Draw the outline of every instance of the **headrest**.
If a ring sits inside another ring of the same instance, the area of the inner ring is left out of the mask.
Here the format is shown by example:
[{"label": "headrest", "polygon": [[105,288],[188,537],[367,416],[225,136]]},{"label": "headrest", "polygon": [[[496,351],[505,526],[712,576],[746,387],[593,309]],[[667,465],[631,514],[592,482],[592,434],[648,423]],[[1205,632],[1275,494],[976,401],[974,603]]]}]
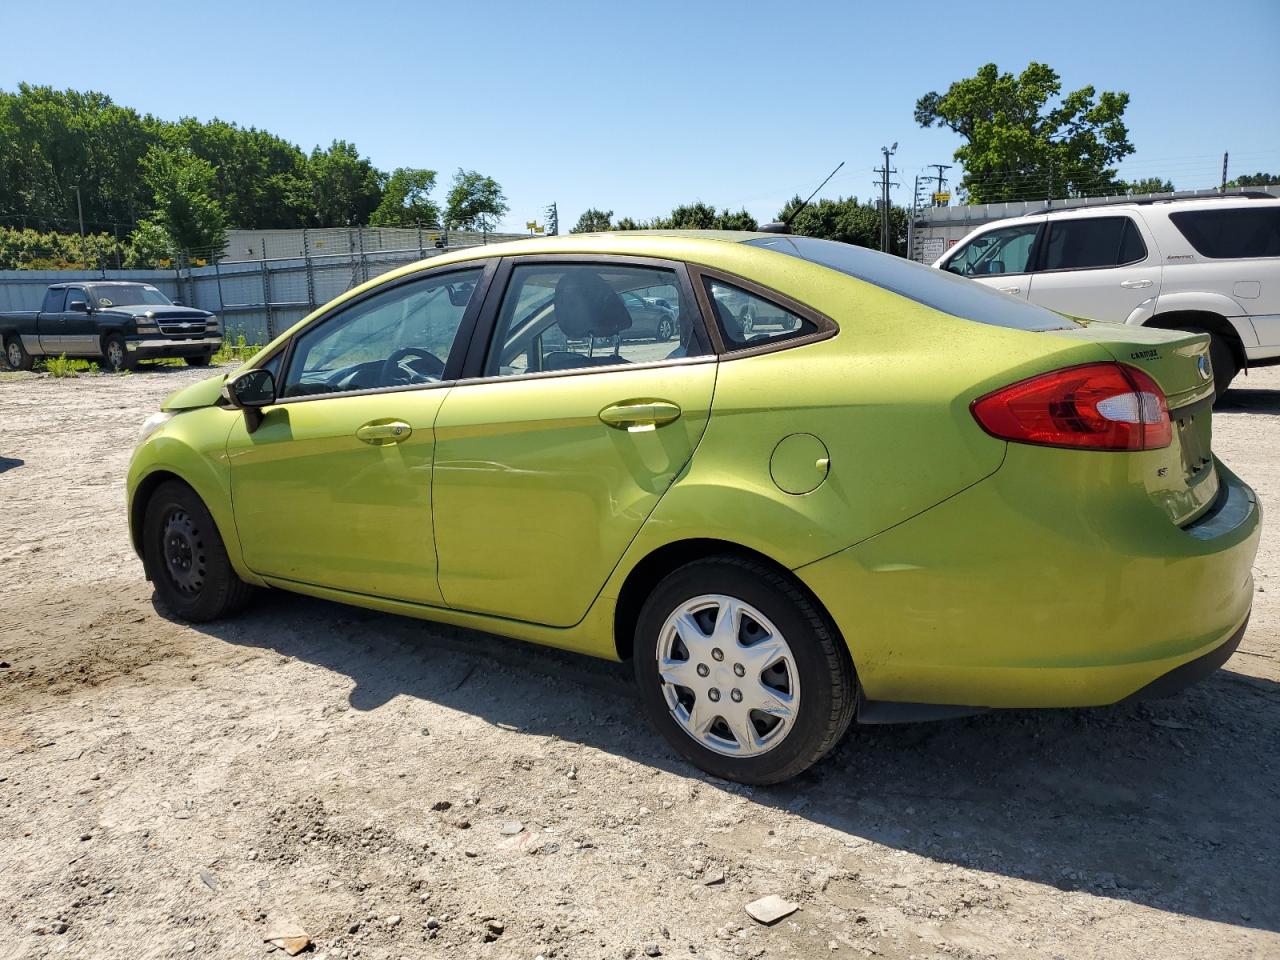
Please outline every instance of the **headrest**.
[{"label": "headrest", "polygon": [[566,337],[576,340],[587,336],[611,337],[632,327],[632,320],[619,296],[592,269],[570,268],[557,282],[554,295],[555,320]]}]

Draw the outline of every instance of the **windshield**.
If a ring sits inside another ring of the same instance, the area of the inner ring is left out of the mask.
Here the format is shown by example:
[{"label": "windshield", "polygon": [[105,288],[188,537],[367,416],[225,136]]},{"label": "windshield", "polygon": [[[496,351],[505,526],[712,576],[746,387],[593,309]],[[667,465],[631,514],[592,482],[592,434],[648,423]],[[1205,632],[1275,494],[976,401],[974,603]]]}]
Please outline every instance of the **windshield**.
[{"label": "windshield", "polygon": [[96,306],[100,307],[150,305],[171,306],[172,302],[160,291],[152,285],[139,283],[124,283],[126,284],[96,285],[90,288]]},{"label": "windshield", "polygon": [[986,324],[1031,331],[1073,329],[1076,324],[1053,312],[988,288],[979,283],[894,256],[839,242],[805,237],[772,236],[753,239],[745,242],[818,264],[886,289],[899,295],[960,318]]}]

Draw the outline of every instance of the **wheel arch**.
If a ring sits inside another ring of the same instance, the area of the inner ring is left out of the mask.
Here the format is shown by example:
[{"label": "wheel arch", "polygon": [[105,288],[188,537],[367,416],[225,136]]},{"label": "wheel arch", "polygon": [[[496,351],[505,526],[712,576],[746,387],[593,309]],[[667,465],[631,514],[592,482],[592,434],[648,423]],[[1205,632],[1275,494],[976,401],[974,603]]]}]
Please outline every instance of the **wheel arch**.
[{"label": "wheel arch", "polygon": [[1185,309],[1158,313],[1146,322],[1144,326],[1161,329],[1181,329],[1192,327],[1203,329],[1212,334],[1220,336],[1230,348],[1240,370],[1245,369],[1248,364],[1244,343],[1237,328],[1227,317],[1212,311],[1200,309]]},{"label": "wheel arch", "polygon": [[626,576],[614,605],[613,628],[615,650],[619,661],[630,661],[633,652],[634,629],[644,602],[663,577],[679,566],[713,556],[726,556],[748,559],[770,567],[793,584],[795,588],[804,594],[827,621],[830,629],[852,662],[852,654],[834,618],[814,592],[783,564],[759,551],[731,541],[706,537],[685,539],[669,542],[652,550],[633,566]]}]

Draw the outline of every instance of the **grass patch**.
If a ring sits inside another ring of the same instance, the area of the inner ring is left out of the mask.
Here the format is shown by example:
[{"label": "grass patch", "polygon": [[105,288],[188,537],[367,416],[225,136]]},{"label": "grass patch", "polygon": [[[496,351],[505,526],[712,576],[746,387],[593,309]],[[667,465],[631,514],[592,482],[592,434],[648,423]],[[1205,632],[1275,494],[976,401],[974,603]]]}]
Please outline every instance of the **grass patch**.
[{"label": "grass patch", "polygon": [[77,377],[82,373],[99,373],[99,364],[81,359],[70,359],[63,353],[57,357],[50,357],[37,360],[34,368],[46,372],[51,376],[57,378],[72,378]]},{"label": "grass patch", "polygon": [[233,339],[225,336],[221,349],[213,356],[213,363],[217,364],[232,363],[242,363],[248,360],[261,349],[261,345],[247,343],[244,333],[240,330]]}]

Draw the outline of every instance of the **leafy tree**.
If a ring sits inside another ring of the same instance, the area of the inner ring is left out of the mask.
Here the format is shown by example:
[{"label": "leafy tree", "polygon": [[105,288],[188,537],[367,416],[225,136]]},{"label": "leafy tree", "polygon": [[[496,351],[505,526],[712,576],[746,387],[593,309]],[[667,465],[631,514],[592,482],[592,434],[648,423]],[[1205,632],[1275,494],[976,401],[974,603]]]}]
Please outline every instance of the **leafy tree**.
[{"label": "leafy tree", "polygon": [[668,217],[657,217],[649,225],[655,229],[726,230],[756,230],[758,225],[755,219],[744,209],[732,214],[727,208],[718,212],[714,206],[698,201],[693,203],[677,206]]},{"label": "leafy tree", "polygon": [[309,194],[312,226],[365,225],[382,200],[381,176],[368,159],[361,157],[355,145],[343,140],[335,140],[326,151],[314,148],[306,164],[305,180]]},{"label": "leafy tree", "polygon": [[440,218],[440,209],[429,197],[436,184],[436,171],[426,169],[401,167],[393,171],[386,181],[381,202],[369,219],[370,226],[397,227],[412,227],[420,223],[425,226],[437,225]]},{"label": "leafy tree", "polygon": [[1259,172],[1251,175],[1244,175],[1229,181],[1227,185],[1233,187],[1251,187],[1275,185],[1280,185],[1280,175]]},{"label": "leafy tree", "polygon": [[1000,73],[995,63],[982,66],[975,76],[952,83],[945,93],[929,92],[916,101],[915,118],[922,127],[945,126],[967,141],[953,155],[966,171],[962,182],[971,203],[1095,193],[1114,186],[1115,170],[1110,166],[1134,150],[1122,117],[1130,97],[1124,92],[1098,92],[1090,85],[1060,97],[1062,87],[1059,75],[1044,63],[1031,62],[1021,74]]},{"label": "leafy tree", "polygon": [[174,257],[174,242],[165,229],[155,222],[143,220],[130,235],[128,246],[123,259],[124,269],[156,268],[162,259]]},{"label": "leafy tree", "polygon": [[1154,193],[1173,192],[1175,188],[1171,181],[1166,180],[1156,177],[1150,177],[1132,181],[1120,181],[1116,184],[1119,193],[1133,194],[1137,195]]},{"label": "leafy tree", "polygon": [[[880,247],[881,215],[879,207],[873,203],[861,204],[855,196],[849,198],[823,199],[810,203],[791,220],[791,230],[794,234],[838,241],[876,249]],[[890,212],[890,252],[905,255],[909,212],[902,207],[892,206]],[[786,221],[803,201],[798,195],[790,200],[777,215],[779,221]]]},{"label": "leafy tree", "polygon": [[630,217],[623,217],[614,225],[613,229],[619,231],[628,231],[649,229],[649,224],[638,221]]},{"label": "leafy tree", "polygon": [[508,212],[509,207],[497,181],[476,171],[465,171],[459,167],[454,177],[452,187],[448,195],[446,217],[448,224],[456,227],[491,231]]},{"label": "leafy tree", "polygon": [[590,233],[608,231],[614,229],[611,221],[613,210],[605,211],[594,208],[588,208],[580,217],[576,225],[568,232],[573,233]]},{"label": "leafy tree", "polygon": [[216,175],[213,165],[186,150],[176,151],[154,146],[143,160],[144,178],[155,196],[154,223],[165,231],[177,248],[193,256],[216,259],[221,256],[226,243],[226,220],[224,211],[213,195]]}]

